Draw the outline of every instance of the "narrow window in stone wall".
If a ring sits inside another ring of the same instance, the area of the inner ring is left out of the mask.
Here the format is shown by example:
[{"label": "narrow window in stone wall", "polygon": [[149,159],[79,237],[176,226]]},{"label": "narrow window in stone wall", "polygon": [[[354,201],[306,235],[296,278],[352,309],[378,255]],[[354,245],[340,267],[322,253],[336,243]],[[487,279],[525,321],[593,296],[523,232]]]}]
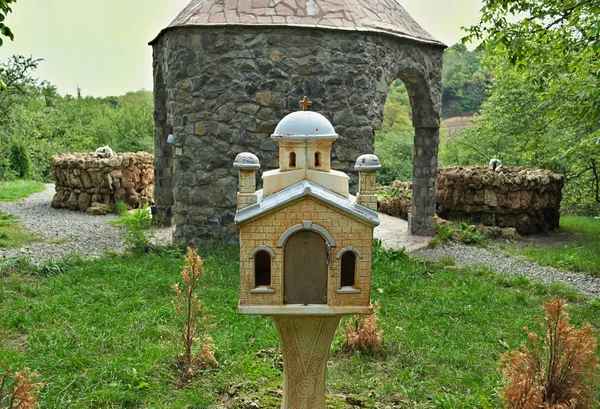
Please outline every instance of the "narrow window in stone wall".
[{"label": "narrow window in stone wall", "polygon": [[320,152],[316,152],[314,156],[315,167],[317,167],[321,166],[321,154]]},{"label": "narrow window in stone wall", "polygon": [[267,251],[263,251],[261,250],[256,253],[254,257],[255,281],[255,287],[264,286],[271,286],[271,257]]},{"label": "narrow window in stone wall", "polygon": [[296,153],[294,152],[290,152],[289,157],[289,167],[296,167]]},{"label": "narrow window in stone wall", "polygon": [[351,251],[347,251],[342,255],[341,260],[341,287],[353,287],[355,284],[356,262],[356,254]]}]

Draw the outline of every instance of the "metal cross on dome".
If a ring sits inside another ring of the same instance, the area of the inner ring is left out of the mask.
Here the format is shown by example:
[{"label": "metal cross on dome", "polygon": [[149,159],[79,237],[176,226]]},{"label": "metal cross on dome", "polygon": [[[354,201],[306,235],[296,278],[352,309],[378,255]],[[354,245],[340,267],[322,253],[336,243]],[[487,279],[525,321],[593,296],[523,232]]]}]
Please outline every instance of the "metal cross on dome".
[{"label": "metal cross on dome", "polygon": [[307,111],[309,106],[310,106],[313,104],[309,99],[307,96],[304,96],[303,100],[299,101],[299,105],[303,108],[304,111]]}]

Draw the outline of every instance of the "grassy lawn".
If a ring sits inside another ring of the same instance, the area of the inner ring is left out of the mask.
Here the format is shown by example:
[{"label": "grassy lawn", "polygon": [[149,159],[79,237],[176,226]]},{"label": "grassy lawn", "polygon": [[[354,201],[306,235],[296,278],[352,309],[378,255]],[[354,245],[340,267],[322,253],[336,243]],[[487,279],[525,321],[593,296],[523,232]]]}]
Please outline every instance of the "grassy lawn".
[{"label": "grassy lawn", "polygon": [[[106,256],[101,259],[69,258],[35,268],[16,261],[5,261],[0,273],[0,329],[6,332],[6,345],[0,351],[0,359],[16,367],[27,366],[40,372],[46,385],[40,396],[41,408],[244,408],[247,400],[256,401],[260,408],[278,408],[283,380],[276,331],[270,318],[236,315],[239,281],[237,248],[200,249],[207,273],[200,298],[213,316],[215,353],[219,366],[204,372],[193,380],[188,388],[178,388],[175,345],[178,336],[172,304],[173,292],[170,286],[180,280],[179,269],[184,255],[175,251],[143,256]],[[600,329],[600,305],[599,301],[587,302],[559,286],[548,288],[523,278],[497,275],[486,269],[445,269],[443,265],[412,260],[402,254],[377,251],[374,258],[373,300],[380,303],[380,324],[384,332],[385,353],[379,357],[366,354],[347,356],[339,350],[343,342],[341,329],[336,334],[328,367],[327,407],[349,408],[344,396],[351,396],[368,408],[375,408],[375,403],[398,407],[437,408],[482,408],[485,400],[493,407],[499,406],[496,390],[501,380],[495,363],[508,346],[517,347],[525,338],[522,326],[534,328],[541,313],[540,307],[548,292],[564,294],[568,299],[573,322],[590,321],[596,329]]]},{"label": "grassy lawn", "polygon": [[[18,218],[4,213],[0,210],[0,248],[13,247],[19,247],[41,239],[39,235],[29,233],[24,227],[19,224]],[[44,183],[24,180],[18,180],[16,181],[0,181],[0,201],[16,201],[35,193],[43,191],[45,188]]]},{"label": "grassy lawn", "polygon": [[0,201],[16,201],[26,197],[32,194],[44,191],[45,185],[40,182],[24,180],[19,180],[15,181],[0,181]]},{"label": "grassy lawn", "polygon": [[600,277],[600,219],[596,219],[588,217],[572,216],[565,216],[560,219],[561,230],[574,234],[577,238],[573,243],[565,245],[557,245],[529,246],[524,248],[514,247],[509,251],[525,255],[529,259],[543,265],[549,265],[566,270],[583,272],[595,276]]},{"label": "grassy lawn", "polygon": [[19,224],[18,218],[4,213],[0,210],[0,248],[13,247],[17,247],[28,244],[32,242],[41,240],[41,236],[30,233]]}]

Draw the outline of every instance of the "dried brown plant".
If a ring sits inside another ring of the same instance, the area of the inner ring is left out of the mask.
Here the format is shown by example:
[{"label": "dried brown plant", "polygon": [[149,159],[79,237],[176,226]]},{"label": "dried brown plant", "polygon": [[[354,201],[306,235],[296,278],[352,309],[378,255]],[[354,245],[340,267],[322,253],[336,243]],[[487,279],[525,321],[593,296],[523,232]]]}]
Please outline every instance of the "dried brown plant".
[{"label": "dried brown plant", "polygon": [[15,373],[10,368],[4,369],[4,361],[0,361],[0,409],[33,409],[39,407],[36,396],[37,392],[43,387],[43,383],[35,382],[39,375],[36,371],[30,372],[27,367]]},{"label": "dried brown plant", "polygon": [[346,341],[342,348],[349,353],[353,353],[357,351],[370,352],[376,353],[382,351],[382,342],[383,330],[378,329],[378,319],[377,315],[379,308],[379,304],[375,302],[373,314],[365,317],[357,317],[347,322],[345,333]]},{"label": "dried brown plant", "polygon": [[576,329],[570,324],[568,314],[564,311],[565,301],[559,298],[553,299],[548,298],[544,304],[545,319],[539,323],[542,331],[540,335],[525,328],[529,341],[523,343],[520,350],[513,350],[503,355],[500,363],[505,383],[501,390],[506,408],[515,409],[581,409],[590,408],[597,404],[597,398],[594,391],[598,384],[598,358],[595,353],[597,344],[592,328],[588,323],[582,329]]},{"label": "dried brown plant", "polygon": [[[197,294],[200,290],[201,280],[205,273],[202,260],[194,248],[189,247],[181,273],[183,281],[182,289],[178,283],[172,286],[176,296],[173,304],[180,324],[181,332],[179,343],[183,348],[181,381],[188,381],[195,373],[195,368],[206,368],[217,364],[213,352],[213,340],[207,332],[210,328],[209,321],[211,317],[203,312],[202,306]],[[200,346],[196,347],[199,342]]]}]

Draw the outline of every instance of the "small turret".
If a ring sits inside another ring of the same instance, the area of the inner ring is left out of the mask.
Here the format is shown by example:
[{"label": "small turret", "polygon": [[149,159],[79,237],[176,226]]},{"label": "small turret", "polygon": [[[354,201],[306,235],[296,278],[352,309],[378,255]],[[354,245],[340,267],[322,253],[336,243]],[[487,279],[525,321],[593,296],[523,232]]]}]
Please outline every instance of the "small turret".
[{"label": "small turret", "polygon": [[306,96],[300,103],[304,110],[291,113],[283,118],[277,126],[271,137],[279,144],[279,169],[263,172],[263,189],[262,196],[265,198],[303,180],[307,180],[326,188],[344,197],[349,197],[348,183],[349,179],[346,174],[331,169],[331,145],[339,137],[328,119],[319,113],[305,111],[312,104]]},{"label": "small turret", "polygon": [[244,152],[239,154],[238,154],[234,162],[233,166],[239,170],[239,189],[237,197],[238,211],[253,204],[257,203],[256,186],[256,172],[260,167],[260,163],[258,157],[252,153]]},{"label": "small turret", "polygon": [[358,158],[355,165],[355,170],[359,171],[359,186],[356,198],[357,203],[377,212],[376,180],[376,171],[382,168],[378,157],[372,154],[366,154],[368,155],[363,155]]}]

